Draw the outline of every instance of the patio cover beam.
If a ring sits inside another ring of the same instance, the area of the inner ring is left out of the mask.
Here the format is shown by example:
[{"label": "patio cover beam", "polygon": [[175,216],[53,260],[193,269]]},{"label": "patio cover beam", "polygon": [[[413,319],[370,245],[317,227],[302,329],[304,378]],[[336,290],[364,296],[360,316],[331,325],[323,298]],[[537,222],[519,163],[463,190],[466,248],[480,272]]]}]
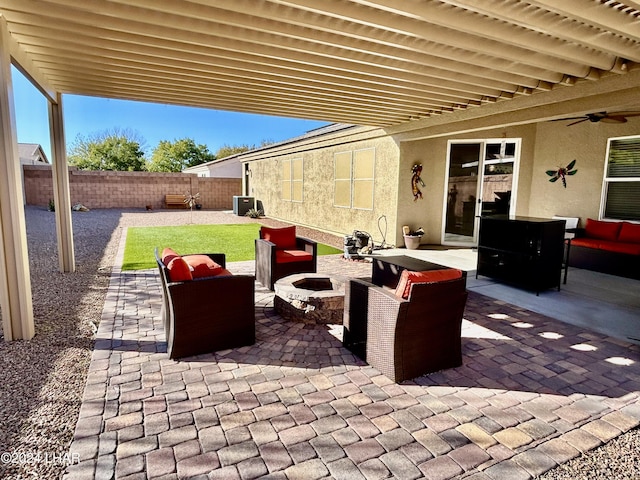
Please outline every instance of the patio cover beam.
[{"label": "patio cover beam", "polygon": [[34,322],[24,209],[24,198],[22,189],[13,97],[9,32],[4,17],[0,16],[0,308],[2,313],[4,340],[31,339],[34,334]]},{"label": "patio cover beam", "polygon": [[49,102],[49,112],[50,132],[53,158],[52,163],[53,188],[56,220],[57,243],[58,247],[59,265],[61,272],[75,272],[75,262],[69,179],[63,121],[62,95],[58,93],[56,102]]}]

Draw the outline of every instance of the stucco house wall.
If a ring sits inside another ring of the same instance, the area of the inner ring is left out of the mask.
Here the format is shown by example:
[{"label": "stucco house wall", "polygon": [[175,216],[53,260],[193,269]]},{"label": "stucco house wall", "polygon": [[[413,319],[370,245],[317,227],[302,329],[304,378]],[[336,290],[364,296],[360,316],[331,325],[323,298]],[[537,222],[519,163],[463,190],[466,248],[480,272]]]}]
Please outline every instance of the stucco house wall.
[{"label": "stucco house wall", "polygon": [[[548,217],[554,215],[579,217],[581,227],[587,218],[599,218],[606,156],[607,142],[609,138],[640,135],[640,118],[630,117],[627,123],[617,124],[601,122],[597,123],[585,122],[570,127],[566,127],[553,122],[542,123],[538,125],[538,141],[535,146],[535,156],[534,173],[531,178],[530,207],[529,211],[532,216]],[[566,189],[561,186],[560,182],[550,183],[544,171],[566,165],[573,159],[577,160],[576,167],[578,171],[574,176],[568,177]]]},{"label": "stucco house wall", "polygon": [[[403,247],[402,226],[407,224],[412,229],[423,227],[426,233],[421,243],[440,244],[446,198],[446,159],[449,140],[520,139],[520,159],[514,197],[517,215],[549,218],[554,215],[579,217],[582,226],[587,218],[599,218],[607,139],[640,134],[640,118],[630,117],[627,123],[619,124],[585,122],[570,126],[563,122],[544,122],[474,130],[463,124],[452,125],[450,135],[445,125],[434,137],[417,138],[419,131],[389,134],[383,129],[359,127],[338,134],[292,142],[279,151],[269,149],[254,155],[249,164],[249,194],[262,201],[267,215],[295,223],[312,226],[341,234],[350,233],[355,229],[369,231],[377,242],[382,240],[377,223],[382,214],[387,220],[387,243]],[[372,211],[333,207],[333,159],[336,152],[372,147],[376,149],[375,207]],[[304,203],[282,202],[279,187],[281,181],[279,160],[301,156],[305,160]],[[579,173],[568,178],[566,190],[559,181],[551,184],[545,171],[567,165],[574,158]],[[411,185],[413,164],[422,164],[423,198],[414,201]]]},{"label": "stucco house wall", "polygon": [[[399,165],[399,149],[397,143],[382,130],[363,127],[355,127],[345,131],[299,142],[295,145],[284,145],[253,153],[248,166],[248,194],[261,202],[266,215],[301,225],[313,226],[338,235],[350,234],[355,230],[367,231],[377,242],[382,242],[385,232],[387,242],[392,242],[396,239],[397,192]],[[375,171],[373,209],[346,208],[334,205],[334,157],[337,153],[373,149],[375,153]],[[303,162],[303,201],[282,201],[282,161],[301,158]]]},{"label": "stucco house wall", "polygon": [[[517,186],[516,215],[529,215],[530,181],[533,165],[534,147],[536,140],[536,125],[526,125],[514,127],[488,130],[476,133],[445,136],[430,139],[408,140],[400,142],[400,173],[398,191],[398,224],[408,225],[412,228],[423,227],[426,232],[421,243],[430,244],[440,244],[446,199],[446,164],[448,141],[453,140],[477,141],[500,138],[521,139],[520,165]],[[411,190],[411,168],[416,162],[423,165],[422,179],[425,183],[422,200],[413,201]],[[396,241],[398,245],[402,245],[401,231]]]}]

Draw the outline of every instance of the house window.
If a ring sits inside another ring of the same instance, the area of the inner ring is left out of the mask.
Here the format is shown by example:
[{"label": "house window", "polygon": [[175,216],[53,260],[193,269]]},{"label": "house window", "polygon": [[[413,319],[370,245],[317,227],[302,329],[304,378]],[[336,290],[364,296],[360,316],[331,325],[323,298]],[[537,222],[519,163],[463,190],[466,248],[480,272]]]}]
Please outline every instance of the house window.
[{"label": "house window", "polygon": [[603,200],[601,210],[601,216],[606,219],[640,221],[640,136],[608,139],[607,160],[605,168],[605,175],[603,185]]},{"label": "house window", "polygon": [[371,210],[373,209],[374,187],[374,179],[375,149],[366,149],[350,152],[340,152],[334,156],[334,206]]},{"label": "house window", "polygon": [[334,155],[334,206],[351,208],[351,179],[352,157],[352,152],[341,152]]},{"label": "house window", "polygon": [[282,199],[286,201],[299,202],[303,201],[303,158],[286,159],[282,161]]}]

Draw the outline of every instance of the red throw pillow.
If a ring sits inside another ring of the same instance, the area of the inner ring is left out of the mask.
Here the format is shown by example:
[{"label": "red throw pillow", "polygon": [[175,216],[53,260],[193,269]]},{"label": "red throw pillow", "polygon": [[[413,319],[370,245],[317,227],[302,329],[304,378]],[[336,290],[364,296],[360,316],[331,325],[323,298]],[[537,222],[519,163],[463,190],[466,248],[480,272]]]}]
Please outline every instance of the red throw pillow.
[{"label": "red throw pillow", "polygon": [[168,266],[169,262],[174,258],[178,256],[180,256],[172,249],[167,247],[163,249],[161,256],[161,260],[165,266]]},{"label": "red throw pillow", "polygon": [[176,282],[189,281],[193,279],[190,268],[186,261],[182,257],[178,256],[171,260],[167,266],[169,273],[169,278],[171,282]]},{"label": "red throw pillow", "polygon": [[280,228],[263,227],[261,226],[262,238],[275,244],[277,249],[296,249],[296,227],[292,226]]},{"label": "red throw pillow", "polygon": [[636,224],[628,222],[623,222],[619,233],[618,240],[622,242],[631,243],[635,243],[640,244],[640,224]]},{"label": "red throw pillow", "polygon": [[201,254],[197,254],[193,255],[186,255],[182,257],[191,268],[192,278],[201,278],[214,276],[219,274],[223,270],[222,266],[212,260],[209,256]]},{"label": "red throw pillow", "polygon": [[432,270],[416,272],[415,271],[403,270],[398,284],[395,291],[396,295],[405,299],[408,299],[411,289],[411,285],[417,283],[434,283],[462,278],[462,271],[458,269],[442,269],[440,270]]},{"label": "red throw pillow", "polygon": [[618,240],[618,235],[621,225],[619,222],[610,222],[600,221],[588,218],[587,220],[585,229],[587,237],[614,241]]}]

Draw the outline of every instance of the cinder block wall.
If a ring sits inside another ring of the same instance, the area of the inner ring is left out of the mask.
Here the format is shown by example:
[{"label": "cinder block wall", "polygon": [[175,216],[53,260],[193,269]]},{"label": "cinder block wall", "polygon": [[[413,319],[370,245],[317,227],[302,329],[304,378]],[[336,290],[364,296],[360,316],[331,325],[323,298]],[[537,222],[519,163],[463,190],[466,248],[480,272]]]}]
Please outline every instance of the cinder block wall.
[{"label": "cinder block wall", "polygon": [[[233,196],[241,195],[242,187],[241,178],[218,178],[198,177],[190,174],[174,173],[91,171],[79,170],[70,166],[69,171],[71,205],[80,203],[89,208],[144,208],[149,205],[156,209],[165,208],[164,199],[166,194],[200,193],[199,203],[206,209],[233,209]],[[27,205],[47,206],[53,198],[52,170],[50,166],[23,165],[25,197]]]}]

